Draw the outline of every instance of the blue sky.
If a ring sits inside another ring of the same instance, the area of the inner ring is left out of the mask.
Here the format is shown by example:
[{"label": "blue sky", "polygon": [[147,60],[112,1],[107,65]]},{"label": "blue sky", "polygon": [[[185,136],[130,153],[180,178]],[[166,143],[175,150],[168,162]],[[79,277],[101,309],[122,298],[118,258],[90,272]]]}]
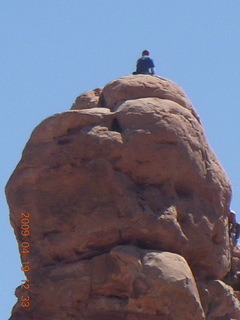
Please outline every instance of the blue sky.
[{"label": "blue sky", "polygon": [[240,114],[239,110],[240,92],[240,1],[234,0],[145,0],[39,0],[1,0],[0,5],[0,29],[1,49],[0,54],[1,120],[1,171],[0,184],[2,192],[0,198],[1,220],[3,228],[1,232],[1,269],[0,278],[2,286],[1,319],[7,319],[15,301],[14,290],[25,277],[20,270],[20,262],[15,238],[8,219],[8,209],[3,190],[10,175],[20,159],[22,151],[34,127],[41,121],[54,113],[68,110],[78,95],[87,90],[102,86],[115,78],[129,74],[135,69],[135,63],[144,48],[148,48],[156,66],[156,73],[179,84],[184,90],[200,115],[208,141],[231,180],[233,191],[232,209],[236,211],[240,221],[240,208],[239,163],[240,152],[239,133]]}]

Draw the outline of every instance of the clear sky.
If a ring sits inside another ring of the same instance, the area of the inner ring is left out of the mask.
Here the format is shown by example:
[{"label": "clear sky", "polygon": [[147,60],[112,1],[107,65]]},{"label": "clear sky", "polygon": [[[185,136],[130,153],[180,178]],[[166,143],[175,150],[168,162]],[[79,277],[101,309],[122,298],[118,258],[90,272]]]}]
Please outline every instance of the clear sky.
[{"label": "clear sky", "polygon": [[0,278],[2,287],[0,303],[2,320],[8,319],[11,309],[15,302],[14,290],[25,277],[20,270],[20,260],[14,235],[9,223],[8,210],[3,189],[10,175],[20,159],[23,148],[35,126],[41,121],[52,114],[68,110],[78,95],[87,90],[99,87],[118,77],[129,74],[135,69],[135,63],[143,49],[149,49],[156,66],[156,73],[177,83],[182,87],[200,115],[208,141],[215,152],[231,181],[233,190],[232,209],[236,211],[240,221],[240,207],[239,164],[240,148],[239,133],[240,114],[239,110],[240,92],[240,0],[234,0],[113,0],[1,0],[0,5],[0,31],[1,47],[0,51],[1,123],[1,188],[0,207],[2,228],[0,237],[1,241]]}]

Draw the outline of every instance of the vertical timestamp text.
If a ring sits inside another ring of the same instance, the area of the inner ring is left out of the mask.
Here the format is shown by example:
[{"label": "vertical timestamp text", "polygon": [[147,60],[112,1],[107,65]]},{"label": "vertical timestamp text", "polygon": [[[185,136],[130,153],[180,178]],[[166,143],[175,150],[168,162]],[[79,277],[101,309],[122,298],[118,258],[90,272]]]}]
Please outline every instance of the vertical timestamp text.
[{"label": "vertical timestamp text", "polygon": [[[30,271],[30,265],[28,260],[29,260],[28,256],[30,248],[29,238],[30,234],[30,213],[21,213],[21,234],[22,238],[21,239],[22,241],[20,245],[20,251],[22,258],[22,263],[21,270],[26,273],[26,272]],[[26,280],[22,280],[20,281],[24,283],[22,284],[21,285],[22,292],[21,301],[21,306],[24,308],[28,308],[30,305],[30,299],[29,292],[30,286],[29,281],[27,278]]]}]

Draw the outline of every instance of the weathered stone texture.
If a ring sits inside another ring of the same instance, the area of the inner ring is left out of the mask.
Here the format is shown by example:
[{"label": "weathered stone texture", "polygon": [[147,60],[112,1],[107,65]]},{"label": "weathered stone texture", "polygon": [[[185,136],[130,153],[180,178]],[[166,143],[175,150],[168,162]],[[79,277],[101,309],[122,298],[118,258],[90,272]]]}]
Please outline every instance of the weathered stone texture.
[{"label": "weathered stone texture", "polygon": [[[103,88],[90,91],[79,96],[70,110],[47,118],[34,130],[23,152],[22,158],[11,177],[6,188],[11,220],[18,242],[21,242],[20,212],[29,212],[31,216],[31,248],[29,256],[31,271],[26,273],[31,283],[31,306],[26,310],[20,307],[20,300],[14,308],[11,320],[66,319],[114,319],[118,320],[151,319],[181,320],[194,319],[221,320],[240,319],[239,301],[232,288],[220,281],[225,279],[238,291],[239,256],[232,254],[232,244],[229,240],[227,218],[231,194],[230,182],[206,140],[199,117],[181,88],[169,80],[154,76],[138,75],[122,77],[111,82]],[[17,288],[17,296],[21,296],[21,290]]]}]

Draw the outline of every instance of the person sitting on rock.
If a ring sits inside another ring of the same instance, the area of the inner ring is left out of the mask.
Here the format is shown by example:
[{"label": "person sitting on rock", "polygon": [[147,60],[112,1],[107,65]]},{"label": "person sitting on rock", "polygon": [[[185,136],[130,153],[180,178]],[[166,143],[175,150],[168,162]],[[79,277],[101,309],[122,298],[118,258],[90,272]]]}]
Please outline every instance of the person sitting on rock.
[{"label": "person sitting on rock", "polygon": [[153,61],[149,56],[149,50],[143,50],[142,55],[142,57],[137,60],[136,68],[136,72],[133,72],[133,74],[149,74],[154,75],[155,73],[155,69],[154,71],[155,66]]}]

